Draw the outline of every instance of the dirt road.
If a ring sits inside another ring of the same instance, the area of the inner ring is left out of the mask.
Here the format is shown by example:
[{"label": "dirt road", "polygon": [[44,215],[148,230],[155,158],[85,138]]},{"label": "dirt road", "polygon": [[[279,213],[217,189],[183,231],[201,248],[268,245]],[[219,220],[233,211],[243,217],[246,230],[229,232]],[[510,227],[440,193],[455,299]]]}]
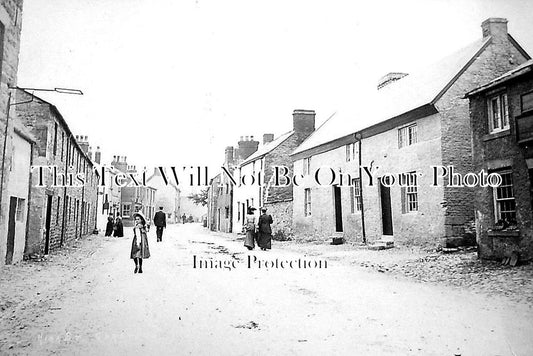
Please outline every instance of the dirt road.
[{"label": "dirt road", "polygon": [[[0,354],[61,355],[208,355],[522,355],[533,355],[533,312],[529,305],[510,304],[498,297],[480,295],[438,286],[412,282],[351,266],[278,249],[247,252],[239,241],[232,241],[224,236],[210,234],[198,224],[175,225],[166,230],[161,243],[155,243],[155,231],[150,232],[149,238],[152,257],[144,262],[144,274],[133,274],[134,266],[129,257],[131,241],[129,228],[125,238],[94,237],[82,243],[77,259],[68,266],[54,267],[52,262],[28,278],[36,278],[25,298],[7,305],[1,315]],[[10,281],[3,277],[0,281],[5,287]],[[7,272],[16,275],[17,266]],[[38,278],[48,281],[47,285],[38,282]]]}]

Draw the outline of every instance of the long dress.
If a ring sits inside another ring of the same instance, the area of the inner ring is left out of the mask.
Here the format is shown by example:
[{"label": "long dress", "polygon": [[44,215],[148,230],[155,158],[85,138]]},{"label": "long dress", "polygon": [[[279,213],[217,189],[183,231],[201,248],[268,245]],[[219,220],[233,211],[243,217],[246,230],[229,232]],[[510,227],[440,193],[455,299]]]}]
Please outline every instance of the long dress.
[{"label": "long dress", "polygon": [[266,214],[262,214],[259,218],[258,225],[258,230],[257,243],[260,248],[265,249],[271,249],[271,245],[272,235],[271,226],[270,226],[273,222],[271,215]]},{"label": "long dress", "polygon": [[146,228],[143,226],[134,226],[134,236],[131,249],[130,255],[130,259],[139,258],[145,259],[150,257],[149,245],[148,244]]},{"label": "long dress", "polygon": [[246,232],[246,236],[244,242],[244,246],[249,247],[247,248],[251,249],[255,248],[255,216],[252,214],[248,214],[245,219],[245,225],[244,225]]},{"label": "long dress", "polygon": [[108,223],[107,221],[106,227],[105,236],[111,236],[113,232],[114,222],[112,217],[108,217]]},{"label": "long dress", "polygon": [[119,217],[117,217],[115,224],[115,226],[113,236],[116,237],[122,237],[124,236],[122,219]]}]

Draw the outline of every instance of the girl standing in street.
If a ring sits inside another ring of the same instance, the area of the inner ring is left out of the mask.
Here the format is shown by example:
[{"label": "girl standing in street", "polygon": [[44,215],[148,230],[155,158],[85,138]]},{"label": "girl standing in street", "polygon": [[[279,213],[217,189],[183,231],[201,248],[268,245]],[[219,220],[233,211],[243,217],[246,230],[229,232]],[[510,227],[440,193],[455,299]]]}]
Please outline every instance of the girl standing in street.
[{"label": "girl standing in street", "polygon": [[142,260],[150,257],[150,254],[147,237],[146,220],[140,211],[134,214],[135,223],[134,230],[134,236],[131,249],[130,258],[134,260],[135,264],[135,268],[134,273],[143,273],[142,266]]},{"label": "girl standing in street", "polygon": [[256,209],[252,207],[248,207],[247,214],[245,220],[244,226],[246,233],[244,244],[248,249],[249,250],[253,250],[255,247],[255,228],[256,230],[254,212]]}]

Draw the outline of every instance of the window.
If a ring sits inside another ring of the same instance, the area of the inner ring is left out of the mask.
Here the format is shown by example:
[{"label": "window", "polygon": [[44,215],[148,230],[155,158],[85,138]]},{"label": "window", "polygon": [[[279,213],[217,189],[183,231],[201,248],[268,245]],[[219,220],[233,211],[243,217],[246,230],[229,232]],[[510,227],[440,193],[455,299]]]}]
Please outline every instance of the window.
[{"label": "window", "polygon": [[417,135],[417,126],[418,125],[414,124],[409,126],[401,128],[398,131],[398,142],[399,148],[400,148],[412,145],[418,142]]},{"label": "window", "polygon": [[351,202],[351,213],[355,213],[357,211],[361,211],[362,209],[361,194],[360,178],[356,178],[352,180],[352,184],[350,188]]},{"label": "window", "polygon": [[358,143],[352,143],[347,145],[346,146],[346,162],[353,161],[351,160],[355,161],[357,159],[358,155]]},{"label": "window", "polygon": [[507,94],[506,93],[495,96],[488,99],[488,106],[489,128],[490,133],[502,131],[509,129],[509,122]]},{"label": "window", "polygon": [[131,213],[131,204],[123,204],[122,209],[122,216],[127,217],[129,217]]},{"label": "window", "polygon": [[309,175],[310,171],[310,161],[311,157],[308,157],[303,159],[303,175]]},{"label": "window", "polygon": [[23,221],[24,217],[25,203],[25,199],[19,198],[17,198],[16,215],[16,221],[21,222]]},{"label": "window", "polygon": [[53,153],[54,157],[56,156],[57,152],[57,136],[58,126],[57,122],[55,122],[54,133],[53,149]]},{"label": "window", "polygon": [[494,189],[495,212],[495,216],[496,222],[503,221],[510,223],[516,223],[516,206],[513,188],[513,183],[512,174],[509,170],[505,172],[498,172],[502,178],[502,182],[500,186]]},{"label": "window", "polygon": [[236,221],[240,221],[241,209],[241,203],[239,202],[237,202],[237,206],[238,210],[237,216],[238,220]]},{"label": "window", "polygon": [[402,213],[408,213],[418,211],[418,195],[417,176],[416,172],[410,172],[402,174],[401,179],[401,183]]},{"label": "window", "polygon": [[229,208],[227,207],[225,207],[225,218],[228,219],[229,219]]},{"label": "window", "polygon": [[304,216],[310,216],[311,214],[311,192],[310,188],[306,188],[304,191]]},{"label": "window", "polygon": [[527,93],[521,96],[521,111],[522,113],[533,110],[533,92],[529,92],[531,93]]}]

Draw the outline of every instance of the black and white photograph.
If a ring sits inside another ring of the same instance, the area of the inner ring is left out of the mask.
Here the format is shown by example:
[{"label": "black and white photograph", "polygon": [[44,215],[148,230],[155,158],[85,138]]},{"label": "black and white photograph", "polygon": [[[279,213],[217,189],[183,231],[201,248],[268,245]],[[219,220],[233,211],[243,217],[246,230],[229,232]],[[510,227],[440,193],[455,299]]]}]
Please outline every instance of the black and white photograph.
[{"label": "black and white photograph", "polygon": [[379,0],[375,1],[233,0],[0,0],[0,355],[312,355],[533,356],[533,12],[533,2],[520,0]]}]

